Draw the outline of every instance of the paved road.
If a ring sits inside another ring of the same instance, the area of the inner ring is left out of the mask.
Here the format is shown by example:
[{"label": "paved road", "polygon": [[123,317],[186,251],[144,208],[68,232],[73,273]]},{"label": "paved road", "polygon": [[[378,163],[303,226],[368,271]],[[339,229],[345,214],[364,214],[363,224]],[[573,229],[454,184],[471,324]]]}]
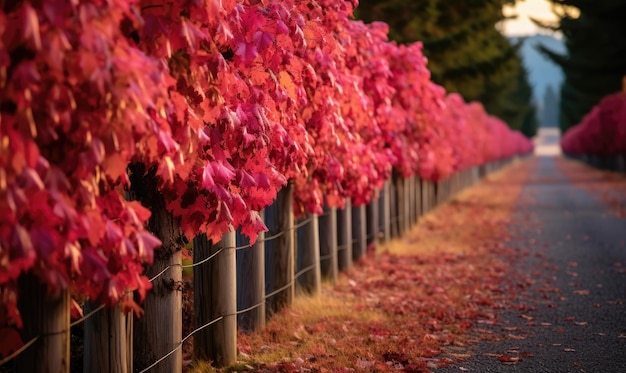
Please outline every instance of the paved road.
[{"label": "paved road", "polygon": [[[516,299],[521,308],[499,310],[499,324],[485,327],[508,337],[498,341],[481,343],[469,361],[439,371],[502,372],[626,372],[626,230],[626,218],[614,204],[626,206],[626,183],[610,180],[602,173],[557,157],[537,157],[533,170],[522,190],[522,197],[516,209],[510,229],[514,237],[510,244],[527,251],[529,255],[515,264],[514,269],[521,276],[515,280],[528,284],[528,288],[517,290]],[[621,188],[621,196],[609,200],[593,189],[601,183],[605,190]],[[505,364],[497,359],[499,353],[520,361],[513,364]],[[610,210],[607,200],[613,204]]]}]

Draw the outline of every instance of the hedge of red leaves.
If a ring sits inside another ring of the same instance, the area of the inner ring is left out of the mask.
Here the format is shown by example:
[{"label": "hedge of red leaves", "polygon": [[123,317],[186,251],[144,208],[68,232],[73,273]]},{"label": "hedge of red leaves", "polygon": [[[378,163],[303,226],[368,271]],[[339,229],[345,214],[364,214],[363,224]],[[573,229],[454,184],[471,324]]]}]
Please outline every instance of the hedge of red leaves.
[{"label": "hedge of red leaves", "polygon": [[420,44],[398,45],[388,41],[385,23],[364,24],[350,19],[356,3],[339,0],[130,0],[29,0],[3,3],[0,15],[0,323],[21,323],[16,306],[18,276],[31,270],[54,292],[70,287],[73,292],[111,305],[118,303],[127,290],[137,290],[142,296],[151,285],[142,274],[142,265],[151,262],[160,242],[144,228],[151,210],[124,198],[130,182],[125,169],[130,162],[142,162],[155,172],[168,209],[178,218],[187,237],[203,233],[216,240],[232,225],[252,237],[266,229],[258,214],[290,179],[295,184],[297,213],[320,213],[324,204],[341,207],[348,196],[358,205],[369,201],[395,168],[404,176],[416,174],[426,179],[440,179],[466,167],[530,151],[531,143],[488,114],[478,103],[467,104],[457,95],[448,95],[431,81]]},{"label": "hedge of red leaves", "polygon": [[561,140],[561,146],[564,153],[572,155],[601,155],[605,156],[626,155],[626,94],[621,92],[606,97],[599,102],[582,120],[579,124],[569,129],[563,136]]}]

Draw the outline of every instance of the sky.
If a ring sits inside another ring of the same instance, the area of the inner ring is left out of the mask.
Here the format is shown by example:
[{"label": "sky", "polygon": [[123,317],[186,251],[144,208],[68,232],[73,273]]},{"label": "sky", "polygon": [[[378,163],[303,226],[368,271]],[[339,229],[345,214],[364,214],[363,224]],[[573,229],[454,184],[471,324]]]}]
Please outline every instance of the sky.
[{"label": "sky", "polygon": [[556,20],[555,16],[551,10],[550,2],[546,0],[518,0],[515,7],[508,6],[504,8],[504,14],[508,16],[510,15],[517,14],[518,18],[514,20],[508,20],[503,23],[502,28],[502,32],[507,36],[519,36],[535,34],[539,32],[546,33],[546,31],[538,28],[534,25],[528,17],[530,16],[537,19],[549,21]]}]

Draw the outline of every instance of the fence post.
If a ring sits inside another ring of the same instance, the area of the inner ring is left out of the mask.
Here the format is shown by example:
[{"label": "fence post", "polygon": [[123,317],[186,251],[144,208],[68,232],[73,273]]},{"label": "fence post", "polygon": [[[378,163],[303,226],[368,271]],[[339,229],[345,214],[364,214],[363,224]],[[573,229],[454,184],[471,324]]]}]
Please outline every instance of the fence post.
[{"label": "fence post", "polygon": [[357,262],[366,252],[367,242],[367,232],[366,209],[365,205],[358,206],[352,206],[352,237],[353,247],[352,254],[353,262]]},{"label": "fence post", "polygon": [[323,215],[321,215],[318,221],[319,227],[319,232],[321,264],[321,273],[323,277],[328,278],[334,283],[338,280],[338,254],[337,246],[338,242],[337,231],[337,209],[326,207]]},{"label": "fence post", "polygon": [[19,293],[18,305],[23,321],[23,328],[20,335],[25,343],[38,336],[36,342],[15,358],[15,371],[41,373],[53,372],[70,373],[70,297],[68,289],[53,295],[47,294],[46,288],[33,273],[22,274],[18,281]]},{"label": "fence post", "polygon": [[[152,266],[148,267],[145,273],[149,279],[164,270],[166,271],[154,281],[152,289],[147,295],[142,307],[144,311],[144,315],[133,322],[134,331],[133,346],[133,353],[134,367],[138,369],[144,369],[178,346],[182,338],[182,300],[181,296],[182,284],[182,270],[180,266],[182,259],[180,250],[165,260],[159,261],[155,260]],[[150,372],[182,372],[182,352],[180,348],[156,366]]]},{"label": "fence post", "polygon": [[390,202],[389,206],[390,216],[389,220],[390,238],[394,238],[399,236],[399,218],[398,207],[397,184],[397,177],[394,175],[389,181],[389,196]]},{"label": "fence post", "polygon": [[151,369],[149,373],[174,373],[182,371],[182,349],[180,345],[182,338],[182,257],[181,252],[183,235],[178,220],[167,211],[164,198],[157,190],[157,181],[154,169],[146,170],[144,163],[129,164],[131,184],[132,188],[128,195],[129,199],[136,199],[151,210],[151,215],[147,225],[148,229],[161,240],[162,246],[155,250],[153,264],[147,267],[144,273],[152,282],[153,287],[147,294],[142,306],[144,312],[143,316],[133,321],[133,367],[137,370],[146,369],[170,352],[174,352]]},{"label": "fence post", "polygon": [[409,224],[408,229],[410,230],[413,225],[416,221],[415,220],[415,208],[417,207],[415,195],[415,176],[412,175],[407,178],[408,184],[406,189],[408,198],[407,203],[409,204],[408,213],[408,218]]},{"label": "fence post", "polygon": [[379,211],[379,201],[381,197],[380,193],[376,193],[378,194],[370,202],[366,207],[367,235],[367,244],[368,250],[372,244],[374,252],[377,246],[380,241],[380,236]]},{"label": "fence post", "polygon": [[417,223],[419,219],[420,203],[421,198],[420,197],[420,185],[417,174],[412,176],[413,180],[413,190],[412,192],[414,200],[413,213],[414,224],[418,224]]},{"label": "fence post", "polygon": [[418,222],[422,215],[422,183],[421,178],[417,175],[415,175],[415,198],[416,204],[415,209],[416,223]]},{"label": "fence post", "polygon": [[[133,316],[123,314],[119,307],[109,309],[101,309],[84,321],[84,344],[83,367],[83,372],[97,372],[128,373],[132,372],[132,358],[129,347],[132,345],[132,322]],[[85,314],[97,308],[93,303],[87,302],[84,311]]]},{"label": "fence post", "polygon": [[407,222],[406,227],[406,231],[409,231],[413,225],[414,221],[413,220],[413,213],[415,197],[413,194],[414,190],[413,183],[413,176],[408,176],[410,177],[405,178],[405,182],[404,189],[406,197],[405,198],[406,209],[405,210],[405,218]]},{"label": "fence post", "polygon": [[386,180],[384,186],[382,198],[380,199],[381,203],[379,207],[379,212],[381,217],[382,223],[382,229],[384,242],[387,243],[390,241],[391,237],[391,180]]},{"label": "fence post", "polygon": [[338,243],[338,266],[340,271],[350,269],[352,266],[352,208],[350,200],[348,199],[343,209],[337,211],[337,221]]},{"label": "fence post", "polygon": [[411,195],[411,177],[403,178],[403,188],[402,195],[404,196],[404,200],[402,203],[404,206],[404,233],[408,232],[411,228],[412,224],[411,223],[411,206],[413,203],[413,198]]},{"label": "fence post", "polygon": [[621,172],[622,172],[626,171],[626,162],[625,155],[620,155],[616,156],[616,171]]},{"label": "fence post", "polygon": [[[236,255],[237,277],[236,283],[237,289],[237,309],[241,310],[256,306],[248,311],[238,315],[237,320],[238,327],[244,331],[252,331],[265,325],[266,316],[265,303],[265,232],[260,232],[257,237],[255,244],[247,248],[237,251]],[[236,244],[237,247],[249,245],[249,238],[237,231]],[[262,210],[259,214],[262,219],[265,216]]]},{"label": "fence post", "polygon": [[313,295],[318,294],[321,290],[320,246],[319,231],[318,216],[314,214],[308,214],[303,220],[311,220],[298,228],[297,233],[298,260],[298,274],[301,269],[303,271],[296,280],[299,289]]},{"label": "fence post", "polygon": [[268,299],[268,305],[270,312],[275,312],[288,305],[292,304],[294,298],[295,286],[294,280],[295,266],[295,237],[293,203],[293,187],[291,183],[281,189],[277,196],[275,203],[275,209],[276,233],[281,235],[273,241],[274,253],[274,260],[270,264],[271,268],[269,274],[272,283],[275,289],[279,289],[283,287],[286,288]]},{"label": "fence post", "polygon": [[421,205],[421,211],[422,215],[426,215],[429,210],[428,194],[429,192],[428,181],[425,179],[420,179],[420,183]]},{"label": "fence post", "polygon": [[[194,335],[194,357],[199,360],[211,360],[218,366],[225,366],[235,361],[237,349],[236,343],[237,339],[236,308],[237,304],[236,293],[236,257],[235,250],[236,240],[234,231],[223,234],[221,241],[214,245],[205,235],[200,235],[195,238],[193,247],[194,263],[199,264],[194,267],[194,329],[205,327]],[[207,327],[203,326],[221,317],[222,319]],[[216,255],[210,260],[199,265],[202,260],[206,260],[213,255]]]},{"label": "fence post", "polygon": [[406,231],[407,224],[405,210],[406,212],[406,201],[407,197],[405,191],[405,186],[406,180],[402,176],[398,176],[396,180],[396,192],[398,224],[398,236],[402,236]]},{"label": "fence post", "polygon": [[406,205],[405,212],[405,218],[407,222],[406,227],[407,232],[412,227],[413,223],[413,215],[412,211],[413,209],[414,197],[412,194],[413,189],[412,182],[412,176],[410,176],[404,179],[405,207]]},{"label": "fence post", "polygon": [[430,181],[427,181],[427,198],[428,212],[432,211],[436,204],[435,195],[435,183],[436,182],[428,180]]}]

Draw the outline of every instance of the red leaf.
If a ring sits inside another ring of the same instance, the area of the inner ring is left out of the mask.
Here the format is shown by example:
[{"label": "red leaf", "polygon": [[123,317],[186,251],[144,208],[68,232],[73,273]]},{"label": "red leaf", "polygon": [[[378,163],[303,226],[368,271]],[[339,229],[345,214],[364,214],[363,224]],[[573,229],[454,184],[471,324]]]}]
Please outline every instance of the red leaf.
[{"label": "red leaf", "polygon": [[254,40],[256,44],[256,49],[261,53],[267,49],[272,44],[274,40],[274,36],[268,32],[262,31],[257,31],[254,36]]},{"label": "red leaf", "polygon": [[119,153],[113,153],[108,155],[104,160],[103,165],[103,169],[106,175],[113,181],[117,181],[120,176],[126,172],[127,160]]},{"label": "red leaf", "polygon": [[151,214],[150,210],[143,206],[140,202],[136,201],[127,201],[126,204],[128,209],[132,211],[137,217],[141,223],[141,224],[146,223],[149,219],[151,215]]},{"label": "red leaf", "polygon": [[213,169],[211,165],[212,164],[207,164],[203,169],[201,183],[202,188],[207,189],[211,189],[215,184],[215,182],[212,175],[213,173]]},{"label": "red leaf", "polygon": [[213,179],[217,182],[224,184],[227,184],[236,177],[234,169],[230,164],[222,162],[212,162],[211,165]]},{"label": "red leaf", "polygon": [[253,61],[258,55],[257,49],[255,45],[246,43],[245,42],[241,42],[237,44],[235,53],[241,63],[245,65],[250,65]]},{"label": "red leaf", "polygon": [[0,328],[0,358],[6,357],[12,353],[16,351],[23,346],[23,343],[20,334],[13,328],[6,327],[4,328]]},{"label": "red leaf", "polygon": [[250,238],[250,244],[255,244],[259,232],[268,232],[269,230],[264,223],[259,213],[255,211],[251,211],[248,218],[246,220],[242,225],[241,232]]},{"label": "red leaf", "polygon": [[503,355],[497,359],[506,364],[513,364],[517,363],[522,360],[521,359],[519,356],[515,356]]},{"label": "red leaf", "polygon": [[71,299],[70,306],[70,315],[72,320],[76,320],[81,318],[84,316],[82,307],[73,299]]},{"label": "red leaf", "polygon": [[137,247],[139,258],[143,261],[148,263],[152,263],[153,259],[153,255],[154,251],[162,245],[161,241],[150,233],[146,231],[139,231],[134,235],[136,235]]},{"label": "red leaf", "polygon": [[78,244],[71,242],[66,242],[65,247],[64,254],[65,258],[69,258],[71,263],[71,268],[74,273],[80,274],[81,272],[82,255],[80,247]]}]

